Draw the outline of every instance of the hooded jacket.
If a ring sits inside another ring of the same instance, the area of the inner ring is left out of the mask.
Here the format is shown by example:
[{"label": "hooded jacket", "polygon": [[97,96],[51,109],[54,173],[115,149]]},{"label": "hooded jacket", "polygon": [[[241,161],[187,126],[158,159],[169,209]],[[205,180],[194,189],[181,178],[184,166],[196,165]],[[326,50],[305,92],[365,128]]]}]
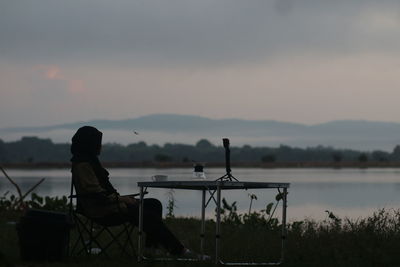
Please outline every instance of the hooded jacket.
[{"label": "hooded jacket", "polygon": [[77,202],[78,210],[90,218],[100,218],[117,213],[126,211],[126,204],[119,199],[118,193],[109,181],[109,174],[107,170],[103,168],[98,158],[101,149],[102,133],[95,128],[90,126],[85,126],[78,129],[72,139],[71,152],[73,156],[71,159],[72,165],[71,169],[73,182],[77,195]]}]

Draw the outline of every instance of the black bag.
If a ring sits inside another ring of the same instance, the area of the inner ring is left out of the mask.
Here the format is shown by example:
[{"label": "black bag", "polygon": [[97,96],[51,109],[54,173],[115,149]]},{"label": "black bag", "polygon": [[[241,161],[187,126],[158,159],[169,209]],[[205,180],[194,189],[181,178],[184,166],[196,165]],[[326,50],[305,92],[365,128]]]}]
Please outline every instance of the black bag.
[{"label": "black bag", "polygon": [[69,233],[73,224],[68,213],[57,212],[44,210],[29,209],[17,224],[17,230],[19,239],[21,259],[26,260],[44,260],[51,261],[60,260],[66,256],[68,252],[69,238]]}]

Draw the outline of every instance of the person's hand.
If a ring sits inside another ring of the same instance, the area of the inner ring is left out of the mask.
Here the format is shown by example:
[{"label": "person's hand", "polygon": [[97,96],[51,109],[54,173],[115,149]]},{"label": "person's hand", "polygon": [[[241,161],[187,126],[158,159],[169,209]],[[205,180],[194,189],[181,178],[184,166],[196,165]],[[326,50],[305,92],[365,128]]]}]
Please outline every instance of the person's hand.
[{"label": "person's hand", "polygon": [[138,202],[134,197],[128,196],[119,196],[119,199],[125,203],[129,205],[134,205],[138,203]]}]

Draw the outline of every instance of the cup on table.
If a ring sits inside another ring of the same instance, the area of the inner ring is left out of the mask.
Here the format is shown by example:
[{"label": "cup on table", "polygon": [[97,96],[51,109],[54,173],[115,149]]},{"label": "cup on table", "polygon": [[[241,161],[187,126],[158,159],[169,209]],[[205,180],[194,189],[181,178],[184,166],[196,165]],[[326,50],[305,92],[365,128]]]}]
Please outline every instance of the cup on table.
[{"label": "cup on table", "polygon": [[153,177],[152,175],[152,180],[155,181],[166,181],[168,177],[167,175],[154,175]]}]

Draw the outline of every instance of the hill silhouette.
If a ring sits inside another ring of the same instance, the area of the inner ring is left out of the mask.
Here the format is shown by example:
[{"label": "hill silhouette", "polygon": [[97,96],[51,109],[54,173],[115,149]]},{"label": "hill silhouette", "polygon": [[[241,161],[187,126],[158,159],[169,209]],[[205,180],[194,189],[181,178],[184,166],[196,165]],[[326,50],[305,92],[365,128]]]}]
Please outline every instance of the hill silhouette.
[{"label": "hill silhouette", "polygon": [[304,147],[323,145],[338,148],[349,148],[361,150],[374,150],[379,149],[390,151],[400,142],[400,123],[353,120],[335,121],[311,125],[270,120],[219,119],[213,119],[196,116],[168,114],[155,114],[131,119],[117,120],[95,120],[44,126],[9,128],[0,129],[2,140],[9,141],[29,135],[50,138],[54,141],[68,142],[76,129],[84,125],[92,125],[104,131],[108,142],[115,142],[125,144],[131,143],[133,139],[129,132],[134,130],[140,133],[137,138],[148,143],[155,143],[161,145],[168,142],[192,144],[203,138],[207,139],[214,143],[219,142],[222,137],[231,137],[234,144],[241,145],[247,144],[257,146],[276,146],[281,144],[306,148]]}]

